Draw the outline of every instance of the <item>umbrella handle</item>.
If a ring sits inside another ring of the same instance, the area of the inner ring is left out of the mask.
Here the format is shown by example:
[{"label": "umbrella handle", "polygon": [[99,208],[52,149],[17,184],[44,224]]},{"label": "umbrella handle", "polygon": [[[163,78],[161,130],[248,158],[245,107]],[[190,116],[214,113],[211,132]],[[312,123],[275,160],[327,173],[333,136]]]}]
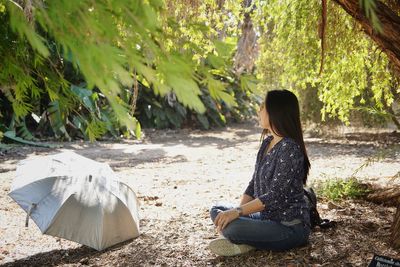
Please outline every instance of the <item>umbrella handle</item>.
[{"label": "umbrella handle", "polygon": [[31,214],[33,209],[36,208],[37,204],[36,203],[32,203],[27,213],[25,224],[25,227],[28,227],[29,219],[29,218]]}]

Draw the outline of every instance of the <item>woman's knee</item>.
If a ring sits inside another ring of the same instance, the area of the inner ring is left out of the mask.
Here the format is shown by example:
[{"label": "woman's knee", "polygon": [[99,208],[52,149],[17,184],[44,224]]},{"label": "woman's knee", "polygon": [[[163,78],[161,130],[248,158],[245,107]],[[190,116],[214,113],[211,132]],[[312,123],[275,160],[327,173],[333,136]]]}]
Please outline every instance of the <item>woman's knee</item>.
[{"label": "woman's knee", "polygon": [[217,206],[212,206],[210,209],[210,217],[213,222],[220,211]]},{"label": "woman's knee", "polygon": [[244,239],[241,236],[242,232],[243,232],[238,222],[239,221],[233,221],[227,225],[222,231],[223,236],[228,239],[232,241],[236,241]]}]

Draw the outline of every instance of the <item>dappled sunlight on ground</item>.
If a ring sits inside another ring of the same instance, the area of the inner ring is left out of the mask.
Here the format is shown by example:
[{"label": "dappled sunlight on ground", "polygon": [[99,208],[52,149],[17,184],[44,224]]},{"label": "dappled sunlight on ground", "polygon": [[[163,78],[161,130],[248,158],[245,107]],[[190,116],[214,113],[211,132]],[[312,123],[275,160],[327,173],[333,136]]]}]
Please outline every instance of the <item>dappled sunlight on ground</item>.
[{"label": "dappled sunlight on ground", "polygon": [[[172,130],[168,131],[148,131],[146,139],[139,141],[101,142],[92,144],[84,142],[67,143],[58,149],[26,148],[13,148],[0,158],[0,263],[13,262],[8,266],[81,265],[119,265],[144,266],[148,265],[171,266],[238,266],[244,264],[251,266],[275,266],[279,263],[307,266],[311,264],[333,266],[330,264],[365,266],[375,253],[400,258],[400,252],[390,249],[387,244],[390,224],[394,212],[393,208],[383,207],[363,201],[345,201],[341,203],[321,202],[319,208],[322,216],[339,221],[337,229],[313,232],[309,246],[284,253],[273,253],[265,251],[257,251],[239,257],[229,258],[216,257],[207,250],[207,243],[217,236],[208,214],[209,207],[220,200],[237,203],[251,177],[260,140],[260,130],[251,123],[238,124],[226,129],[207,131]],[[69,149],[97,161],[109,163],[121,180],[129,185],[138,195],[141,205],[140,213],[142,236],[99,253],[71,242],[43,235],[32,222],[28,228],[24,228],[25,214],[7,195],[15,172],[16,163],[21,159],[37,157]],[[370,157],[384,146],[378,142],[341,138],[312,138],[305,139],[312,165],[310,176],[311,183],[324,179],[347,178]],[[374,163],[357,173],[356,177],[362,180],[386,184],[389,178],[400,172],[400,153],[398,148],[384,160]]]}]

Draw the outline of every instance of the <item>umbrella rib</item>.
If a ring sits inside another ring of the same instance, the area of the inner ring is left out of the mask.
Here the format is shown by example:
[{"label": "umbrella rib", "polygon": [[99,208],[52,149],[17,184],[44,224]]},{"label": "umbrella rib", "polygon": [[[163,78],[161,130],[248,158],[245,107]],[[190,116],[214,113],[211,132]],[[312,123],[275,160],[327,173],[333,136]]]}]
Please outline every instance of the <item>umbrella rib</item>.
[{"label": "umbrella rib", "polygon": [[[136,198],[136,194],[128,185],[120,181],[117,182],[120,182],[126,185],[127,186],[128,186],[129,190],[131,190],[134,194]],[[116,198],[122,200],[119,197],[110,190],[109,191],[110,193],[116,197]],[[134,222],[138,224],[140,223],[138,222],[136,222],[131,213],[130,211],[129,214]],[[129,208],[127,204],[122,201],[121,201],[128,209],[129,211]]]},{"label": "umbrella rib", "polygon": [[[31,212],[32,214],[33,209],[37,208],[37,207],[39,204],[41,202],[51,194],[52,194],[52,193],[51,189],[47,194],[43,196],[40,200],[35,203],[31,203],[31,205],[28,211],[27,212],[27,220],[25,220],[28,221],[28,215],[30,218]],[[68,176],[56,176],[52,177],[49,177],[45,179],[54,178],[58,178],[56,177],[64,178],[68,178]],[[27,226],[27,222],[26,222],[26,226]]]},{"label": "umbrella rib", "polygon": [[[99,191],[95,189],[94,191],[95,191],[96,196],[98,200],[99,205],[101,213],[103,214],[103,209],[100,203],[101,203],[100,198],[98,192]],[[104,225],[103,220],[99,220],[101,221],[101,232],[102,234],[104,230]],[[100,243],[100,247],[103,241],[102,239],[102,235],[103,234],[99,235],[101,238],[100,242],[98,243]],[[102,185],[98,185],[99,188]],[[103,188],[105,189],[104,186]]]},{"label": "umbrella rib", "polygon": [[[41,202],[41,201],[51,194],[52,194],[53,191],[52,190],[48,190],[50,191],[38,201],[36,202],[38,203],[33,203],[37,205]],[[55,176],[51,177],[47,177],[50,178],[62,178],[60,179],[64,178],[68,178],[68,176]]]}]

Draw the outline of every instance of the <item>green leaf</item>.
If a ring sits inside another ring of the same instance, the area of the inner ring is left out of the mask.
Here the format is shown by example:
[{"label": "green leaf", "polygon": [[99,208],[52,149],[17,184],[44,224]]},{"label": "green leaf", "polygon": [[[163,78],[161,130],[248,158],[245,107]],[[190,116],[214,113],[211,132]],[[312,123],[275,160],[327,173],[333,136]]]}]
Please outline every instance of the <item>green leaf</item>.
[{"label": "green leaf", "polygon": [[44,57],[49,57],[50,53],[46,46],[44,44],[45,41],[44,38],[37,34],[32,26],[29,25],[21,9],[16,6],[12,1],[8,1],[8,9],[11,13],[10,18],[10,23],[12,28],[22,36],[26,37],[32,47],[36,50]]},{"label": "green leaf", "polygon": [[67,139],[67,140],[71,140],[71,139],[66,130],[64,121],[61,114],[59,102],[58,101],[54,101],[49,104],[48,110],[47,108],[49,120],[56,137],[59,138],[63,137]]},{"label": "green leaf", "polygon": [[160,0],[149,0],[150,3],[153,7],[158,8],[162,8],[164,5],[164,1]]},{"label": "green leaf", "polygon": [[210,125],[208,120],[206,116],[202,114],[197,114],[197,118],[201,124],[201,126],[205,129],[209,129]]},{"label": "green leaf", "polygon": [[10,140],[15,142],[24,144],[29,145],[42,147],[53,148],[57,148],[61,146],[49,144],[46,143],[29,141],[16,136],[16,135],[15,131],[8,131],[4,133],[4,137],[5,137]]},{"label": "green leaf", "polygon": [[82,102],[87,109],[91,112],[95,112],[96,110],[94,102],[92,99],[93,91],[80,87],[73,85],[71,85],[71,90]]},{"label": "green leaf", "polygon": [[77,127],[83,135],[85,139],[86,140],[90,139],[89,138],[86,133],[85,128],[86,124],[85,120],[84,120],[79,116],[73,116],[73,118],[72,123],[73,123],[75,127]]},{"label": "green leaf", "polygon": [[18,136],[19,136],[25,140],[31,141],[36,139],[28,129],[26,125],[25,119],[22,120],[22,121],[18,123],[16,129],[17,127],[17,132],[16,132]]},{"label": "green leaf", "polygon": [[237,106],[234,96],[231,95],[225,92],[225,86],[222,82],[209,77],[208,80],[208,87],[211,97],[217,100],[221,100],[225,102],[225,103],[228,107],[232,107]]},{"label": "green leaf", "polygon": [[100,114],[100,117],[103,122],[105,122],[106,127],[109,133],[111,133],[113,137],[118,138],[117,127],[117,121],[115,117],[114,119],[114,114],[111,114],[113,113],[106,110],[102,110]]},{"label": "green leaf", "polygon": [[95,141],[95,140],[103,135],[107,132],[106,124],[102,121],[100,121],[96,119],[93,119],[87,123],[87,127],[85,131],[86,134],[91,142]]},{"label": "green leaf", "polygon": [[216,51],[219,57],[224,58],[229,58],[231,57],[233,52],[236,47],[237,44],[236,43],[228,42],[230,41],[226,42],[220,40],[216,40],[215,39],[214,44],[216,48]]},{"label": "green leaf", "polygon": [[176,128],[181,128],[182,118],[179,114],[179,113],[174,112],[172,109],[168,108],[165,111],[166,115],[169,120]]},{"label": "green leaf", "polygon": [[142,134],[141,130],[141,126],[139,122],[136,122],[135,135],[138,139],[141,139],[141,134]]},{"label": "green leaf", "polygon": [[225,62],[223,58],[215,55],[213,54],[209,54],[211,55],[208,55],[207,59],[213,67],[217,69],[224,68],[225,66]]},{"label": "green leaf", "polygon": [[176,110],[181,117],[185,118],[187,114],[186,108],[183,106],[178,102],[174,104],[176,105],[174,106]]},{"label": "green leaf", "polygon": [[376,5],[375,0],[359,0],[359,4],[363,9],[364,10],[367,17],[371,22],[373,26],[374,30],[375,30],[380,33],[384,32],[383,31],[383,29],[378,17],[377,18],[376,11]]},{"label": "green leaf", "polygon": [[258,83],[257,79],[253,76],[249,75],[241,75],[240,80],[241,86],[243,90],[248,90],[256,94],[261,94],[261,91],[259,90],[257,85]]}]

